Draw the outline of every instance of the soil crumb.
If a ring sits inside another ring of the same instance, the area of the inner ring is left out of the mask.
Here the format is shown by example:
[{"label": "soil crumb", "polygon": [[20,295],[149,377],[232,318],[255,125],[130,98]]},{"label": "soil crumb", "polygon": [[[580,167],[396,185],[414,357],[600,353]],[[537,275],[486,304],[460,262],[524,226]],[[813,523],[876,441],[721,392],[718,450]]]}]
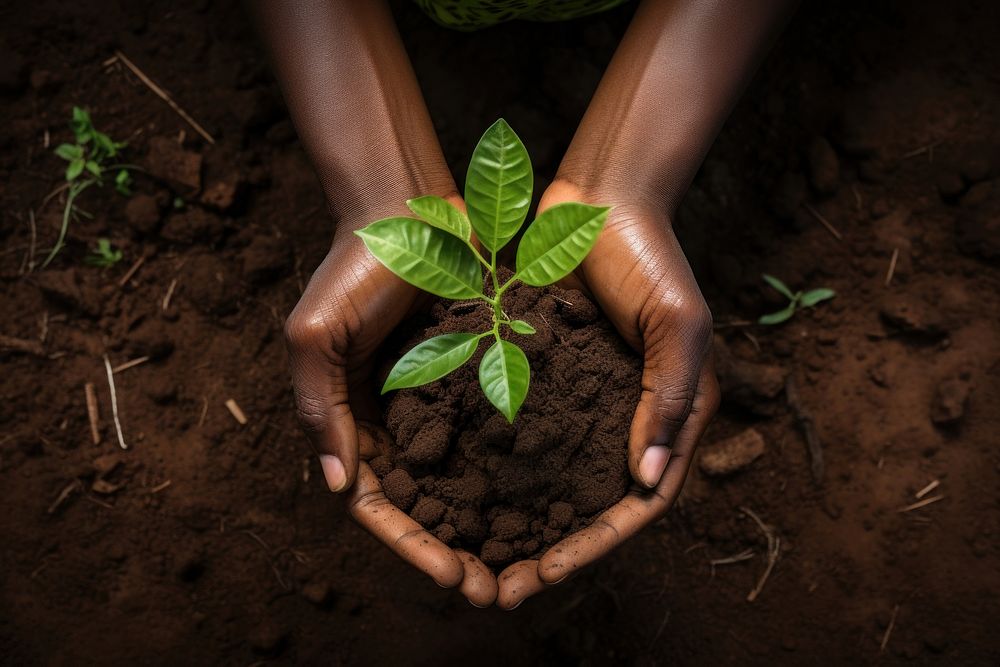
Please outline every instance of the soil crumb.
[{"label": "soil crumb", "polygon": [[[641,361],[583,293],[552,286],[542,289],[521,286],[511,289],[503,304],[509,317],[527,320],[538,332],[534,335],[504,334],[525,350],[532,370],[528,397],[512,425],[485,399],[478,382],[478,365],[490,342],[485,338],[475,356],[463,368],[432,384],[395,393],[388,402],[384,418],[395,440],[381,474],[388,498],[445,542],[474,552],[496,571],[516,560],[538,557],[557,541],[591,522],[596,515],[625,496],[630,480],[627,464],[627,440],[630,422],[640,394]],[[399,335],[404,344],[389,347],[402,354],[421,341],[449,332],[480,332],[491,328],[489,309],[478,304],[440,302],[433,307],[427,319],[414,322]],[[395,358],[382,369],[387,375]]]}]

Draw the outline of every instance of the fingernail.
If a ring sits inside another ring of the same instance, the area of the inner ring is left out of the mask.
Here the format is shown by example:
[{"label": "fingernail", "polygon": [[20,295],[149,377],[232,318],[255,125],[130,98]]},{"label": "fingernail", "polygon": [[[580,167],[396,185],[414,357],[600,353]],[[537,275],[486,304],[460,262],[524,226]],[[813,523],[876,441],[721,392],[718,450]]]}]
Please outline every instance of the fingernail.
[{"label": "fingernail", "polygon": [[519,601],[513,606],[507,609],[506,610],[506,611],[511,612],[515,610],[520,606],[522,605],[525,599],[522,599]]},{"label": "fingernail", "polygon": [[340,459],[333,455],[319,455],[321,467],[329,489],[336,494],[343,490],[347,482],[346,473],[344,466]]},{"label": "fingernail", "polygon": [[477,604],[470,599],[467,599],[470,604],[474,607],[478,609],[484,609],[488,607],[488,605],[481,605]]},{"label": "fingernail", "polygon": [[647,486],[651,488],[658,484],[667,464],[670,454],[670,449],[662,445],[655,445],[647,448],[642,457],[639,464],[639,472],[640,476]]}]

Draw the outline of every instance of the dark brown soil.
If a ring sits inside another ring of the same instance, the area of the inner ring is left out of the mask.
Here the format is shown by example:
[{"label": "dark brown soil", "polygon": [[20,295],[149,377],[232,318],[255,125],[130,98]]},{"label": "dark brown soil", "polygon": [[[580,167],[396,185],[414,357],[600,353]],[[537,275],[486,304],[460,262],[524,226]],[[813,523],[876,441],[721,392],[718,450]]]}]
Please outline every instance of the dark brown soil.
[{"label": "dark brown soil", "polygon": [[[330,495],[294,419],[281,326],[329,246],[331,221],[241,4],[229,1],[78,2],[35,0],[0,4],[0,335],[0,383],[0,662],[14,665],[149,664],[497,665],[564,664],[690,665],[879,664],[997,665],[1000,661],[1000,447],[1000,269],[996,266],[1000,196],[1000,3],[975,0],[862,0],[802,4],[718,138],[674,225],[720,328],[723,406],[700,448],[714,466],[694,465],[675,509],[602,562],[509,613],[478,609],[417,573],[350,521],[341,499]],[[470,35],[444,32],[406,0],[395,7],[446,155],[459,176],[484,126],[503,115],[518,130],[535,160],[538,193],[553,173],[635,5],[567,24],[514,24]],[[125,157],[150,168],[155,136],[201,158],[201,190],[139,174],[134,205],[109,189],[87,191],[80,204],[95,217],[73,223],[65,250],[47,270],[26,270],[35,211],[36,257],[57,238],[59,198],[41,207],[66,167],[51,149],[71,136],[66,124],[74,103],[89,107],[98,129],[130,142]],[[838,298],[777,327],[735,326],[780,307],[758,277],[766,270],[797,288],[833,286]],[[120,48],[216,137],[210,146],[122,67],[102,64]],[[116,365],[154,351],[158,357],[115,375],[128,452],[115,443],[102,354]],[[783,389],[789,376],[821,442],[824,475],[816,481],[801,427]],[[780,557],[759,597],[746,601],[765,568],[767,541],[740,507],[754,511],[781,539]],[[104,272],[81,263],[100,235],[125,251],[124,262]],[[90,443],[84,384],[96,386],[102,440]],[[935,479],[930,505],[901,513]],[[224,405],[232,397],[249,421],[240,426]],[[806,204],[840,230],[840,242],[819,223]],[[147,260],[123,287],[120,279],[144,253]],[[886,286],[887,266],[898,248],[895,275]]]},{"label": "dark brown soil", "polygon": [[[529,336],[511,334],[511,339],[526,351],[532,371],[528,395],[513,425],[487,401],[478,384],[478,364],[490,341],[485,341],[470,362],[449,376],[426,386],[397,392],[387,406],[386,423],[396,442],[390,455],[371,461],[390,499],[446,543],[469,549],[497,571],[514,560],[538,556],[562,537],[588,524],[593,517],[624,496],[629,482],[626,445],[630,422],[640,394],[641,361],[624,343],[596,307],[582,293],[553,287],[541,289],[523,286],[513,288],[504,298],[507,315],[528,321],[539,333]],[[488,309],[481,304],[436,304],[428,328],[419,327],[400,352],[431,336],[455,332],[480,332],[492,327]]]}]

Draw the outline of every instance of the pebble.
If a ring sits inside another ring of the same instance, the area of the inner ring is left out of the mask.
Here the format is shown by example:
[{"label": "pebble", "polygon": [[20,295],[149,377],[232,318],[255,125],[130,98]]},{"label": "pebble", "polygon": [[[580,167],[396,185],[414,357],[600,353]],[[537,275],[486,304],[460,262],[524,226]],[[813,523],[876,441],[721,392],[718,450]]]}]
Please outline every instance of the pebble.
[{"label": "pebble", "polygon": [[760,432],[753,428],[749,428],[739,434],[702,448],[699,461],[699,467],[704,474],[711,476],[727,476],[744,469],[765,453],[766,443]]},{"label": "pebble", "polygon": [[141,192],[132,197],[126,205],[125,210],[126,221],[129,227],[139,234],[149,234],[155,232],[160,223],[161,215],[160,208],[155,197]]},{"label": "pebble", "polygon": [[198,153],[187,150],[173,138],[159,136],[151,138],[146,159],[146,167],[151,175],[185,192],[198,192],[201,188],[202,155]]},{"label": "pebble", "polygon": [[320,579],[316,579],[306,584],[300,591],[303,598],[312,604],[318,607],[326,607],[333,601],[334,595],[333,590],[327,581]]},{"label": "pebble", "polygon": [[964,416],[966,404],[972,389],[969,374],[962,374],[941,381],[935,389],[930,408],[930,418],[933,423],[940,426],[954,425]]}]

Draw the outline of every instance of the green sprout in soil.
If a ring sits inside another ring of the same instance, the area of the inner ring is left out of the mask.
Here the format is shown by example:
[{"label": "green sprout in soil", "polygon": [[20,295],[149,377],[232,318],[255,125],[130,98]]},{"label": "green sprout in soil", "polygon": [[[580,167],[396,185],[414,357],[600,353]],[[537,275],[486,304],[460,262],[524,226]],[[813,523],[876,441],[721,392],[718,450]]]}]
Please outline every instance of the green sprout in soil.
[{"label": "green sprout in soil", "polygon": [[118,263],[123,258],[123,254],[121,250],[113,248],[109,239],[105,238],[99,238],[97,245],[85,259],[85,263],[89,265],[104,268],[110,267]]},{"label": "green sprout in soil", "polygon": [[773,288],[784,296],[789,299],[789,303],[786,307],[779,311],[761,316],[758,320],[758,324],[769,325],[775,325],[787,321],[799,310],[812,307],[821,302],[837,296],[833,289],[825,288],[818,288],[807,291],[792,292],[790,288],[781,280],[768,274],[762,274],[762,278]]},{"label": "green sprout in soil", "polygon": [[65,173],[65,183],[63,187],[67,193],[58,240],[42,264],[43,268],[48,265],[65,245],[65,238],[71,218],[75,215],[90,216],[74,204],[83,191],[94,185],[103,186],[109,172],[115,172],[113,182],[116,190],[126,196],[130,194],[131,177],[129,171],[136,168],[130,165],[112,163],[126,143],[113,141],[108,135],[96,130],[87,111],[74,106],[70,123],[75,139],[75,143],[64,143],[55,148],[55,154],[68,162]]},{"label": "green sprout in soil", "polygon": [[[493,328],[482,333],[453,333],[436,336],[415,346],[394,365],[381,392],[423,385],[439,379],[463,365],[474,355],[482,338],[494,338],[479,366],[479,382],[488,400],[512,423],[528,392],[530,369],[524,351],[501,335],[505,328],[526,336],[536,332],[529,322],[511,318],[503,311],[502,296],[516,281],[538,287],[553,284],[573,271],[593,248],[610,209],[568,201],[542,212],[525,230],[517,249],[515,274],[501,285],[497,269],[497,254],[518,232],[526,219],[532,196],[533,174],[529,156],[522,142],[502,118],[487,130],[474,150],[468,171],[464,193],[467,215],[441,197],[423,196],[405,202],[416,217],[393,217],[377,221],[356,232],[371,253],[392,272],[413,285],[440,297],[455,300],[477,299],[486,303],[492,312]],[[487,261],[472,241],[472,231],[491,258]],[[491,297],[484,289],[484,282],[491,283]]]}]

